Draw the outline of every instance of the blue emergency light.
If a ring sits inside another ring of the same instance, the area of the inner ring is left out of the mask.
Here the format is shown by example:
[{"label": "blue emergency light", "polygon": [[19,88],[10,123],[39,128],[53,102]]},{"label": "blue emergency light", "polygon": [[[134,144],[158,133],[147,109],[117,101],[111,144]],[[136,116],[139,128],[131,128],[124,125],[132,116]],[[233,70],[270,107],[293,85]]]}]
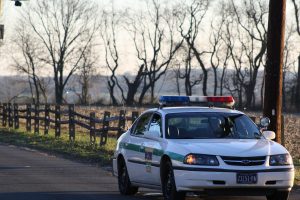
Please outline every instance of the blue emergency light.
[{"label": "blue emergency light", "polygon": [[190,103],[190,100],[188,96],[160,96],[159,101],[160,104],[163,105],[178,104],[180,104],[178,105],[183,104],[183,105],[186,104],[186,105]]}]

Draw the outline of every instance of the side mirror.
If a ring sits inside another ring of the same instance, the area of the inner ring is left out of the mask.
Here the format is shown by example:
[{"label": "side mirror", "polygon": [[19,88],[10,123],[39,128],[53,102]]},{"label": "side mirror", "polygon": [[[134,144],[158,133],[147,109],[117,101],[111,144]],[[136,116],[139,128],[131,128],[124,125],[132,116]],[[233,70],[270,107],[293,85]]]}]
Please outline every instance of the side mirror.
[{"label": "side mirror", "polygon": [[263,133],[262,133],[265,138],[271,140],[275,139],[276,135],[275,136],[275,132],[271,131],[263,131]]},{"label": "side mirror", "polygon": [[160,133],[158,131],[152,130],[150,131],[146,131],[144,134],[145,138],[151,139],[155,139],[160,138]]},{"label": "side mirror", "polygon": [[270,119],[268,117],[264,117],[260,119],[260,123],[261,127],[267,128],[270,124]]}]

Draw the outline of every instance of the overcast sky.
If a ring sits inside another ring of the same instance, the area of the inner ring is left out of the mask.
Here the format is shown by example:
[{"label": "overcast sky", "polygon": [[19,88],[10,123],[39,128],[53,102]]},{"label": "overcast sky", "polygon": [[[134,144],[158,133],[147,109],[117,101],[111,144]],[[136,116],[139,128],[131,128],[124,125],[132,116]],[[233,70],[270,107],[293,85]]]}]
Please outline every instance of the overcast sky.
[{"label": "overcast sky", "polygon": [[[26,0],[21,3],[24,4],[20,7],[15,7],[13,1],[9,0],[0,0],[0,2],[2,1],[2,16],[0,16],[0,24],[4,24],[5,26],[5,36],[4,43],[7,44],[10,38],[13,37],[14,26],[18,18],[19,12],[22,10],[26,9],[32,5],[37,0]],[[9,48],[9,45],[2,45],[2,48],[0,48],[0,75],[12,75],[17,73],[13,71],[8,67],[12,64],[11,63],[9,59],[11,52],[8,52],[7,48]],[[114,0],[114,6],[119,9],[126,8],[138,9],[143,5],[144,5],[142,0]],[[111,6],[110,2],[112,1],[110,0],[91,0],[89,1],[94,1],[98,3],[102,6]],[[135,53],[133,48],[131,52],[128,48],[124,47],[125,51],[130,54]],[[127,39],[123,39],[121,34],[121,39],[126,40],[128,41],[128,37]],[[14,50],[10,50],[8,51],[12,51]],[[128,59],[132,59],[134,58],[130,58]],[[162,0],[163,3],[164,0]],[[133,62],[135,61],[130,61]]]},{"label": "overcast sky", "polygon": [[[25,9],[31,5],[37,0],[31,0],[23,1],[22,7],[15,7],[13,2],[10,0],[4,0],[5,2],[3,8],[3,14],[0,18],[0,24],[5,24],[5,38],[4,42],[6,43],[13,35],[14,24],[18,18],[18,14],[20,10]],[[10,57],[11,52],[8,54],[7,49],[4,44],[3,46],[5,48],[0,48],[0,75],[8,75],[15,74],[9,67],[11,64],[8,58]],[[115,7],[120,9],[125,8],[133,8],[139,9],[140,7],[145,5],[142,0],[114,0]],[[129,66],[125,66],[125,68],[130,68],[130,66],[137,66],[135,59],[135,52],[134,48],[129,48],[123,43],[122,47],[120,50],[129,55],[125,57],[127,60]],[[290,0],[287,0],[288,4],[287,15],[287,21],[291,21],[293,17],[292,9],[290,4]],[[97,2],[102,6],[110,6],[110,0],[89,0]],[[128,41],[125,35],[120,37],[122,41]],[[162,2],[171,2],[166,0],[162,0]],[[237,0],[238,3],[241,0]],[[209,10],[214,10],[213,8]],[[12,51],[14,50],[9,50]]]}]

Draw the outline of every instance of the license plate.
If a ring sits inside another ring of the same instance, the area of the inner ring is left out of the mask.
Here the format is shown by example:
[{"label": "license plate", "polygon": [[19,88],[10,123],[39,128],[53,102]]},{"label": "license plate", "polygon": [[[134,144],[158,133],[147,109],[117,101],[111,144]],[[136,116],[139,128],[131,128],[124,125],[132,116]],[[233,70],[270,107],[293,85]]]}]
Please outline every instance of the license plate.
[{"label": "license plate", "polygon": [[241,173],[237,173],[237,178],[236,176],[237,184],[256,184],[257,182],[257,174]]}]

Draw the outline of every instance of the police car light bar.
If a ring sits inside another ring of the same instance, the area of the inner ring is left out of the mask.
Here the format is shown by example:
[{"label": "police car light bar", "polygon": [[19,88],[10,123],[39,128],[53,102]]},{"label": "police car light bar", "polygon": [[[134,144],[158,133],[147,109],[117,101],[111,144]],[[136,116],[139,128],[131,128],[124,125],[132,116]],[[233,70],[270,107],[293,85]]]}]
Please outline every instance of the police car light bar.
[{"label": "police car light bar", "polygon": [[214,106],[216,105],[221,107],[223,106],[232,108],[233,107],[235,102],[233,97],[231,96],[160,96],[159,101],[160,105],[163,106],[175,106],[194,105],[200,105],[198,104],[209,106]]}]

